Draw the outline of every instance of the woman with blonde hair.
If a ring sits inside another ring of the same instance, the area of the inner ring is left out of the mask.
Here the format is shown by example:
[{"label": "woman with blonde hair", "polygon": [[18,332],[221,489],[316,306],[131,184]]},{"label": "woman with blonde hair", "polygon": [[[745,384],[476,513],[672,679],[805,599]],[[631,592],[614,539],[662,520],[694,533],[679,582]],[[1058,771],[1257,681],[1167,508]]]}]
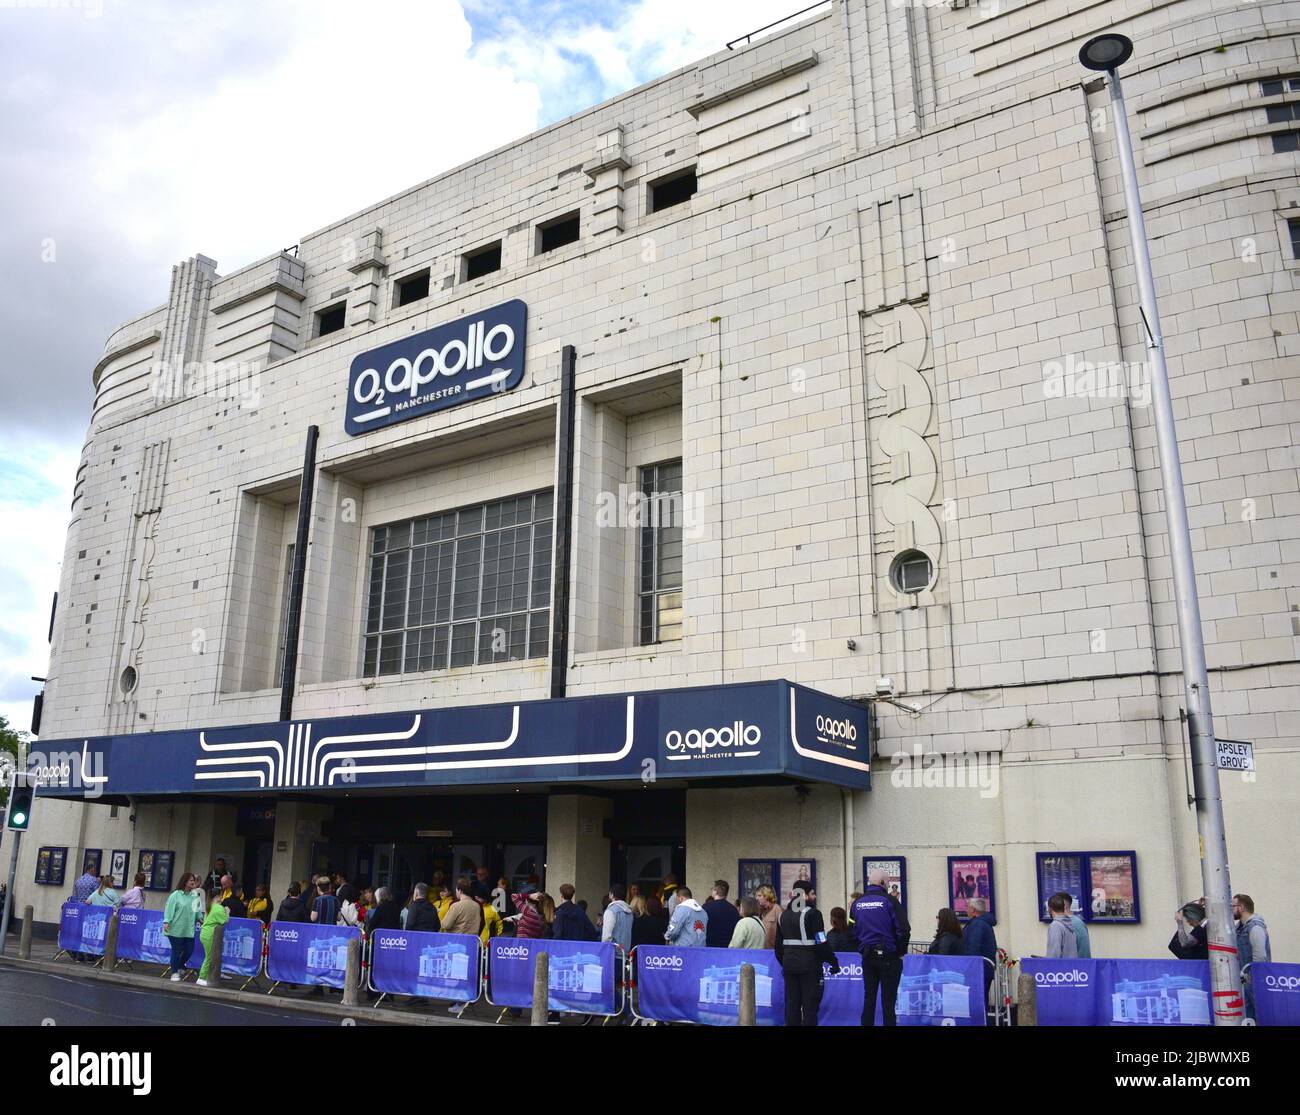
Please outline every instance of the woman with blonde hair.
[{"label": "woman with blonde hair", "polygon": [[755,893],[764,930],[764,949],[775,949],[780,916],[782,911],[774,889],[766,884],[757,888]]},{"label": "woman with blonde hair", "polygon": [[628,903],[633,912],[634,917],[644,917],[648,911],[646,898],[638,894],[628,899]]},{"label": "woman with blonde hair", "polygon": [[543,936],[547,938],[553,937],[556,912],[555,902],[549,894],[543,892],[538,896],[537,907],[543,923]]}]

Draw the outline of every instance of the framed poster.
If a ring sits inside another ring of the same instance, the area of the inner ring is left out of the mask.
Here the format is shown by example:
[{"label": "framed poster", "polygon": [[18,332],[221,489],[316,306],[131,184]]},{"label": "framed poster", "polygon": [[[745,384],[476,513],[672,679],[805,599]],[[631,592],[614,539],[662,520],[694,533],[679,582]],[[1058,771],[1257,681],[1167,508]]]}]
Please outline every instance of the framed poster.
[{"label": "framed poster", "polygon": [[775,890],[777,882],[775,871],[775,861],[766,859],[747,859],[738,861],[739,896],[754,895],[761,886],[770,886]]},{"label": "framed poster", "polygon": [[51,853],[49,871],[49,885],[64,885],[68,849],[64,847],[55,847],[50,849]]},{"label": "framed poster", "polygon": [[874,870],[885,870],[888,876],[885,886],[886,891],[898,900],[906,916],[907,910],[906,857],[865,856],[862,861],[863,874],[862,879],[865,888]]},{"label": "framed poster", "polygon": [[110,871],[115,888],[125,888],[127,884],[127,874],[129,866],[129,850],[113,850],[111,854]]},{"label": "framed poster", "polygon": [[773,859],[746,859],[738,861],[738,874],[741,896],[755,894],[760,886],[770,886],[776,894],[778,903],[783,906],[788,902],[790,890],[795,882],[805,879],[816,889],[816,859],[793,860]]},{"label": "framed poster", "polygon": [[1091,891],[1090,900],[1086,906],[1085,919],[1092,922],[1125,923],[1136,923],[1140,921],[1140,911],[1135,851],[1093,852],[1087,855],[1087,877]]},{"label": "framed poster", "polygon": [[1072,911],[1088,922],[1125,924],[1140,922],[1140,906],[1135,851],[1104,852],[1056,852],[1036,854],[1040,921],[1049,921],[1046,903],[1053,894],[1064,891],[1073,897]]},{"label": "framed poster", "polygon": [[778,900],[784,905],[789,901],[793,885],[800,880],[805,880],[812,884],[813,890],[816,891],[816,860],[777,860],[777,877],[779,885],[777,889]]},{"label": "framed poster", "polygon": [[155,890],[171,890],[174,861],[174,851],[140,850],[137,871],[144,873],[146,879],[145,888]]},{"label": "framed poster", "polygon": [[51,856],[53,849],[47,847],[43,847],[38,850],[35,868],[34,883],[42,885],[47,885],[51,882],[49,877]]},{"label": "framed poster", "polygon": [[98,878],[101,874],[102,858],[102,849],[86,849],[83,854],[81,874],[89,873]]},{"label": "framed poster", "polygon": [[152,889],[168,891],[172,890],[172,879],[174,860],[174,851],[157,851],[154,858],[153,882]]},{"label": "framed poster", "polygon": [[1061,891],[1072,896],[1072,911],[1087,919],[1087,904],[1082,900],[1086,892],[1084,884],[1084,865],[1086,858],[1082,853],[1068,852],[1038,852],[1036,856],[1036,871],[1038,891],[1039,920],[1043,922],[1051,921],[1047,903],[1051,896]]},{"label": "framed poster", "polygon": [[970,899],[978,897],[984,900],[992,924],[996,924],[996,913],[994,897],[993,860],[991,856],[948,856],[947,860],[949,905],[961,921],[969,918],[967,904]]}]

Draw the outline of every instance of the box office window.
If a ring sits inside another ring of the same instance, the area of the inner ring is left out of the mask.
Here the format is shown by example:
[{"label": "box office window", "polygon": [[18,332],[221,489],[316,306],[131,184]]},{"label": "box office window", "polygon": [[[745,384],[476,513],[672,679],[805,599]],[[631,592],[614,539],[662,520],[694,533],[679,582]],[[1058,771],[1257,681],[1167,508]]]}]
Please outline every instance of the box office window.
[{"label": "box office window", "polygon": [[681,638],[683,569],[682,528],[683,510],[682,487],[682,461],[678,459],[640,468],[641,514],[638,585],[639,645],[651,645]]},{"label": "box office window", "polygon": [[546,490],[378,527],[372,533],[363,658],[363,676],[374,677],[542,657],[548,654],[553,522],[552,493]]}]

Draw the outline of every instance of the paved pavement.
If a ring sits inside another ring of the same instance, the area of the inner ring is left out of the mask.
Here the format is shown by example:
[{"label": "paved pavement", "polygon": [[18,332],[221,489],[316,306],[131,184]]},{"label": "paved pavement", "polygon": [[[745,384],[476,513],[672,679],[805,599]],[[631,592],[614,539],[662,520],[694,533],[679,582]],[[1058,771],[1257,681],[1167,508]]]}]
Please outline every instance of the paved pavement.
[{"label": "paved pavement", "polygon": [[[0,968],[0,1026],[128,1026],[173,1025],[217,1026],[236,1025],[337,1026],[339,1021],[268,1006],[229,1003],[207,997],[138,988],[83,977],[75,970],[67,975],[6,965]],[[364,1016],[358,1012],[357,1024],[368,1024]]]}]

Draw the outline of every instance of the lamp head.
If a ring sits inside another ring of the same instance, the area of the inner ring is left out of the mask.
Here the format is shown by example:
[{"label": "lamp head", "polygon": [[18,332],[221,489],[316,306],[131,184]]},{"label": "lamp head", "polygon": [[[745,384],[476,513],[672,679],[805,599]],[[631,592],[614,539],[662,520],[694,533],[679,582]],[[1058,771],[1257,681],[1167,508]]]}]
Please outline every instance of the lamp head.
[{"label": "lamp head", "polygon": [[1083,66],[1094,71],[1114,71],[1130,59],[1133,52],[1133,42],[1124,35],[1112,32],[1096,36],[1086,42],[1080,50],[1079,59]]}]

